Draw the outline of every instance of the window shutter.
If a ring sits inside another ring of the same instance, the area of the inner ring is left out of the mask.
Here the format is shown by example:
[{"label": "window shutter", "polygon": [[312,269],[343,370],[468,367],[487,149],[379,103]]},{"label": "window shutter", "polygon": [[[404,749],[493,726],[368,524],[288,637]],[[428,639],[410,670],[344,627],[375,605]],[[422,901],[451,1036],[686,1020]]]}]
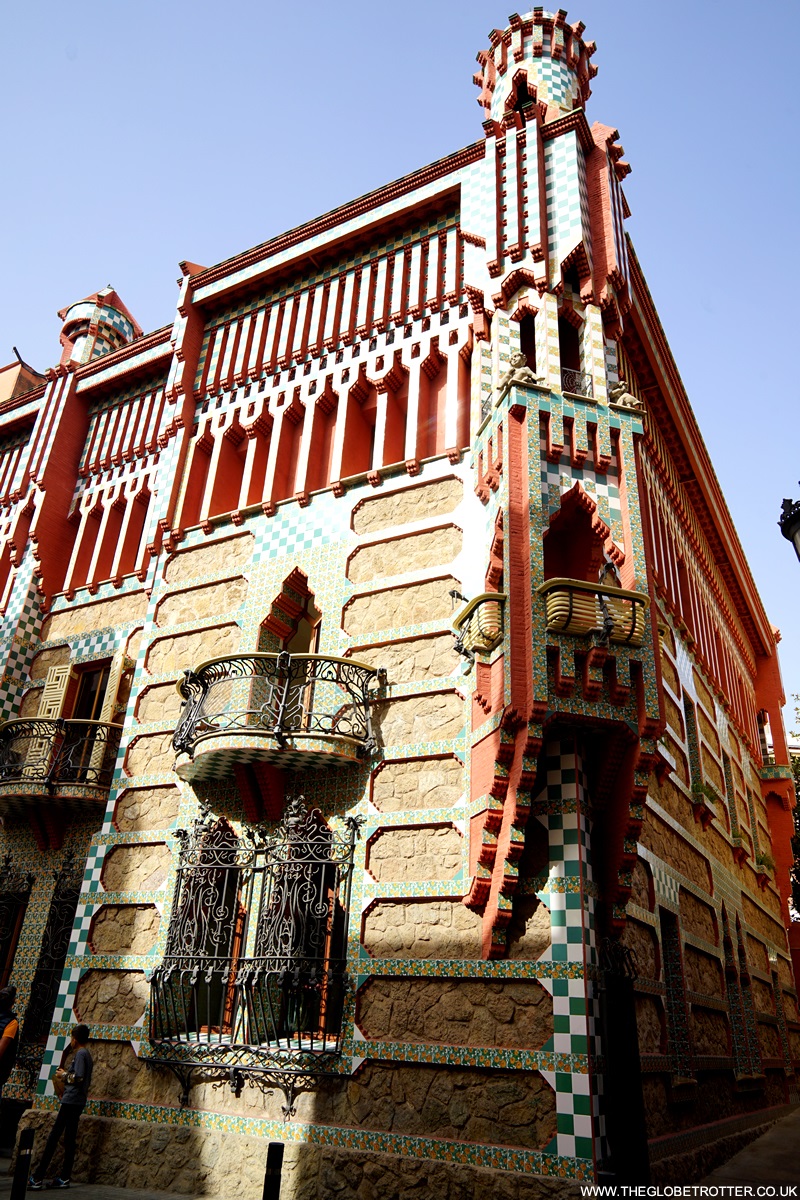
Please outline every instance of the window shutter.
[{"label": "window shutter", "polygon": [[[71,664],[64,664],[49,668],[43,690],[37,719],[55,720],[61,717],[74,676]],[[22,777],[38,777],[42,769],[42,765],[52,754],[56,747],[56,739],[52,737],[32,739],[26,755],[27,765]]]},{"label": "window shutter", "polygon": [[120,685],[126,662],[126,657],[124,651],[120,650],[113,657],[106,686],[105,694],[101,711],[98,719],[105,723],[112,723]]},{"label": "window shutter", "polygon": [[[123,650],[119,650],[113,657],[109,672],[103,703],[98,720],[109,725],[113,723],[116,702],[126,662],[126,657]],[[102,768],[108,745],[101,738],[94,747],[92,752],[91,767],[92,771],[98,771]]]},{"label": "window shutter", "polygon": [[38,718],[55,719],[61,717],[70,683],[73,679],[73,671],[70,663],[49,668],[46,678],[39,709]]}]

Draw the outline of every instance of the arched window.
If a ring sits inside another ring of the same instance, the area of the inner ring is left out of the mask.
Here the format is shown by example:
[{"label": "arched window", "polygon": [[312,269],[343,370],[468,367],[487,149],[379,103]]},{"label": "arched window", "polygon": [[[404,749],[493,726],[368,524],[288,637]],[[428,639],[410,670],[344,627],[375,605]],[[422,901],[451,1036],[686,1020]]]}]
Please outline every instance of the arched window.
[{"label": "arched window", "polygon": [[532,312],[527,312],[522,317],[519,323],[520,351],[525,356],[527,367],[536,374],[536,339],[535,316]]},{"label": "arched window", "polygon": [[292,654],[312,654],[318,651],[322,613],[316,606],[314,594],[309,587],[307,575],[296,567],[285,579],[261,626],[258,647],[259,651],[274,652],[285,650]]},{"label": "arched window", "polygon": [[589,397],[593,397],[592,375],[584,369],[581,329],[582,322],[572,309],[567,309],[559,314],[558,323],[559,347],[562,391],[568,393]]}]

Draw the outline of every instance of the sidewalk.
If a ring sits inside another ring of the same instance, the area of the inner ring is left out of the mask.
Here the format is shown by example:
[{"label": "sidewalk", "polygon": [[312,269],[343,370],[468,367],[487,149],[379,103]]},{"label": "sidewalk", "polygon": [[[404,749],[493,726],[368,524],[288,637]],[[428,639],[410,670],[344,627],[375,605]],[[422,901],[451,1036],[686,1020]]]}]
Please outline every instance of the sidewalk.
[{"label": "sidewalk", "polygon": [[800,1107],[788,1116],[777,1122],[771,1129],[701,1181],[704,1184],[765,1184],[769,1185],[800,1184]]},{"label": "sidewalk", "polygon": [[[74,1200],[208,1200],[208,1198],[183,1196],[177,1198],[175,1194],[145,1190],[120,1188],[106,1185],[92,1185],[75,1183],[69,1190]],[[10,1159],[0,1157],[0,1198],[8,1197],[11,1193],[12,1177],[8,1172]],[[45,1193],[33,1192],[27,1190],[26,1200]],[[48,1195],[54,1196],[61,1193],[49,1192]]]}]

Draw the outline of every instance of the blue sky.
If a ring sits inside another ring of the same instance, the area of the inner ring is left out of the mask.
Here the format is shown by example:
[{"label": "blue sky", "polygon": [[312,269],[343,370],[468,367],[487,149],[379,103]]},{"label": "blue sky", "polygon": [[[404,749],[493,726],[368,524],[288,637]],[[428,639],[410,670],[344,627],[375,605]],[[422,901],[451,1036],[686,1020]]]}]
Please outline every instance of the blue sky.
[{"label": "blue sky", "polygon": [[[483,136],[472,73],[490,27],[506,25],[507,9],[486,0],[407,0],[401,5],[310,1],[301,6],[231,0],[223,7],[208,0],[112,0],[83,19],[73,7],[42,0],[9,8],[4,17],[4,99],[0,121],[6,178],[0,199],[0,361],[12,360],[12,344],[40,370],[59,358],[57,309],[111,282],[146,331],[173,321],[180,259],[210,265]],[[786,692],[800,691],[800,564],[776,527],[783,495],[800,496],[800,445],[793,280],[798,278],[797,219],[796,68],[790,64],[791,6],[756,9],[750,3],[701,0],[681,8],[649,0],[581,0],[568,19],[585,21],[599,71],[586,115],[618,128],[634,173],[626,180],[630,231],[769,616],[783,633],[781,654]]]}]

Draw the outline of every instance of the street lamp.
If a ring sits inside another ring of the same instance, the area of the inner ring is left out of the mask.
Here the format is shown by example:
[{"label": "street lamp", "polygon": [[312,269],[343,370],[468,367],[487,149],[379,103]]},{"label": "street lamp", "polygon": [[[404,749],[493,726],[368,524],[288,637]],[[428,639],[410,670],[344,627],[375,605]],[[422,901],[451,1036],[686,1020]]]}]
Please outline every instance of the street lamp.
[{"label": "street lamp", "polygon": [[798,559],[800,560],[800,500],[794,501],[785,498],[782,503],[782,511],[778,523],[782,534],[785,538],[793,543]]}]

